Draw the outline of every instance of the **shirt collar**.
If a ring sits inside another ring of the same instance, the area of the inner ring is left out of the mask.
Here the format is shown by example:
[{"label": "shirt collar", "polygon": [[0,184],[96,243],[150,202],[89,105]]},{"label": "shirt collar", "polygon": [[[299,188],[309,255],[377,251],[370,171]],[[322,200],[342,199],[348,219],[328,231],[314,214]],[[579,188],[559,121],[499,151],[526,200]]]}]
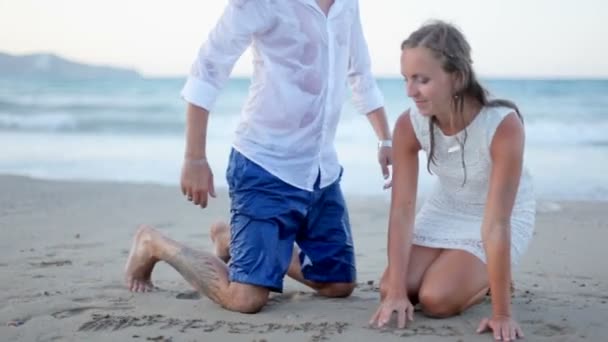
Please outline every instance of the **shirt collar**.
[{"label": "shirt collar", "polygon": [[[335,16],[341,12],[344,7],[345,2],[351,0],[334,0],[334,2],[331,7],[327,18],[331,18]],[[315,10],[324,15],[323,11],[320,8],[316,0],[297,0],[308,5],[314,8]]]}]

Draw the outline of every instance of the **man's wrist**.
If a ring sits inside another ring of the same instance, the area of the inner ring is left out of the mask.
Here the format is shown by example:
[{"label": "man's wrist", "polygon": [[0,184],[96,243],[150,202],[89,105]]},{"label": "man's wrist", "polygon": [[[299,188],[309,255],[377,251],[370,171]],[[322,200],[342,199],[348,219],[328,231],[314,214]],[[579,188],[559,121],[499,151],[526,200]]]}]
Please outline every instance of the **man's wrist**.
[{"label": "man's wrist", "polygon": [[392,147],[392,140],[390,139],[386,139],[384,140],[379,140],[378,143],[378,148],[389,147],[389,148]]},{"label": "man's wrist", "polygon": [[186,158],[183,160],[187,163],[197,165],[207,165],[208,163],[207,159],[204,157],[202,158],[193,159],[191,158]]}]

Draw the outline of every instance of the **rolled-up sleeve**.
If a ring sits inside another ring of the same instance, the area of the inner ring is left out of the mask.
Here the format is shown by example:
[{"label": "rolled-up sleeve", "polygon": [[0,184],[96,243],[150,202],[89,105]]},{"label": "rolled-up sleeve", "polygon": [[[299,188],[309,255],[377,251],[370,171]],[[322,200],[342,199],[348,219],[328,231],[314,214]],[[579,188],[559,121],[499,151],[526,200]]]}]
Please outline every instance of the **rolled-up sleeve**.
[{"label": "rolled-up sleeve", "polygon": [[181,92],[181,97],[187,102],[211,111],[219,94],[229,77],[236,62],[250,44],[254,35],[264,29],[270,22],[269,12],[265,0],[230,0],[216,25],[210,33],[206,42],[202,45],[192,66],[187,80]]},{"label": "rolled-up sleeve", "polygon": [[367,114],[372,111],[381,107],[384,105],[384,99],[371,72],[371,63],[367,44],[363,33],[358,4],[357,6],[354,21],[352,27],[348,78],[352,94],[352,101],[355,108],[362,114]]}]

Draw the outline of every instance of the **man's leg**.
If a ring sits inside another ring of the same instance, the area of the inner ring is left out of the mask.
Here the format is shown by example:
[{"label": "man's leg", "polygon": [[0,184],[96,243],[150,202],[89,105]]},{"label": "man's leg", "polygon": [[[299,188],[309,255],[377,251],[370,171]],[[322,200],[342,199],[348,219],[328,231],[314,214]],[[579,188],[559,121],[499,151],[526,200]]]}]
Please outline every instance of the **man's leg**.
[{"label": "man's leg", "polygon": [[216,256],[226,263],[228,263],[230,259],[229,247],[230,237],[230,228],[228,224],[222,221],[217,221],[211,225],[210,230],[210,237],[214,245],[214,251]]},{"label": "man's leg", "polygon": [[302,272],[302,268],[299,256],[301,252],[297,246],[294,246],[294,250],[292,260],[288,272],[288,276],[295,280],[308,286],[316,290],[319,295],[328,297],[339,298],[350,296],[356,286],[356,282],[317,282],[306,279]]},{"label": "man's leg", "polygon": [[227,267],[222,260],[210,253],[192,249],[168,238],[149,226],[140,226],[134,238],[129,257],[126,266],[126,277],[127,287],[133,292],[144,292],[152,289],[151,275],[153,268],[158,261],[165,261],[175,269],[200,293],[206,296],[226,309],[246,313],[256,313],[267,303],[269,290],[263,287],[229,281]]},{"label": "man's leg", "polygon": [[[290,263],[287,272],[288,276],[314,289],[321,295],[329,297],[346,297],[350,295],[356,286],[355,261],[348,214],[338,182],[324,189],[317,189],[315,203],[298,234],[299,242],[304,250],[304,255],[294,244]],[[229,228],[225,223],[217,222],[211,228],[210,236],[215,245],[216,254],[226,260],[230,258],[230,235]],[[301,255],[305,264],[303,271]]]},{"label": "man's leg", "polygon": [[315,186],[311,205],[308,211],[305,224],[300,227],[296,237],[296,241],[301,250],[299,254],[295,250],[293,256],[295,257],[289,268],[288,273],[291,277],[317,290],[320,295],[332,297],[346,297],[350,295],[356,286],[356,273],[354,248],[348,212],[338,179],[333,184],[321,189]]},{"label": "man's leg", "polygon": [[[295,244],[287,275],[295,280],[308,286],[314,289],[321,295],[329,297],[346,297],[351,294],[355,286],[355,282],[341,283],[316,283],[305,279],[302,273],[299,255],[300,251]],[[225,222],[218,221],[211,226],[210,235],[215,247],[215,252],[217,257],[227,262],[230,258],[229,248],[230,246],[230,234],[229,227]]]}]

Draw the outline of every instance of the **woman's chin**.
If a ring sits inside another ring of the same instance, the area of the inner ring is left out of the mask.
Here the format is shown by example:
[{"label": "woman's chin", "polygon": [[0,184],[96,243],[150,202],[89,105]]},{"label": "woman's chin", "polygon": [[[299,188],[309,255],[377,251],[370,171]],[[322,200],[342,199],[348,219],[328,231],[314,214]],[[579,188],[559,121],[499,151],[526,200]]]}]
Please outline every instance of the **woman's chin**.
[{"label": "woman's chin", "polygon": [[431,116],[431,112],[429,107],[428,109],[428,106],[424,105],[416,105],[418,111],[421,115],[426,116]]}]

